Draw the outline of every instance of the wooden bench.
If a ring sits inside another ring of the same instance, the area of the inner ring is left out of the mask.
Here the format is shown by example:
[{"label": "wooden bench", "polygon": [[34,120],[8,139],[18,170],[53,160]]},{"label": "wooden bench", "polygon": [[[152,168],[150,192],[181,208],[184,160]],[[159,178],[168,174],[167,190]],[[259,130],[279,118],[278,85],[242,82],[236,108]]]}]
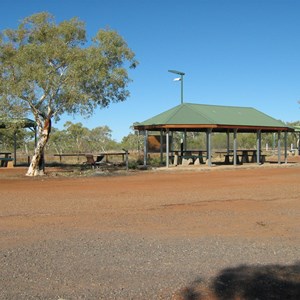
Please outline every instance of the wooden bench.
[{"label": "wooden bench", "polygon": [[260,155],[261,159],[260,161],[261,163],[265,163],[266,159],[266,155]]},{"label": "wooden bench", "polygon": [[0,157],[1,165],[1,167],[8,167],[9,165],[8,163],[13,161],[13,158],[9,157]]},{"label": "wooden bench", "polygon": [[[260,158],[260,163],[263,163],[261,164],[265,163],[266,159],[266,155],[262,155],[261,153]],[[257,156],[255,153],[252,157],[251,162],[253,163],[257,162]]]},{"label": "wooden bench", "polygon": [[183,155],[178,157],[182,158],[181,159],[183,163],[183,159],[188,159],[186,160],[192,159],[192,161],[194,164],[196,160],[199,159],[199,163],[204,164],[203,158],[207,158],[207,156],[205,155]]},{"label": "wooden bench", "polygon": [[[225,164],[230,164],[230,157],[232,157],[232,162],[233,164],[234,154],[226,154],[224,155],[225,159]],[[236,157],[237,161],[235,162],[238,164],[243,164],[243,155],[241,154],[237,154]]]},{"label": "wooden bench", "polygon": [[[237,154],[237,164],[242,164],[247,161],[245,161],[245,156],[242,154]],[[233,160],[234,154],[225,154],[225,164],[230,164],[230,158],[231,156]],[[266,155],[260,155],[260,163],[264,163],[266,159]],[[254,155],[252,155],[252,157],[251,162],[253,163],[257,162],[256,154]]]}]

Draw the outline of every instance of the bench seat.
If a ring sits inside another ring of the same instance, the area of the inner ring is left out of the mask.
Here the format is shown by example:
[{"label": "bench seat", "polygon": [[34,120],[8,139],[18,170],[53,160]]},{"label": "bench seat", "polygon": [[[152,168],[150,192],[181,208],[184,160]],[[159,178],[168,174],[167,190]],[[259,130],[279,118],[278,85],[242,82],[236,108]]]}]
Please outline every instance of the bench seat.
[{"label": "bench seat", "polygon": [[[234,158],[234,154],[226,154],[224,155],[225,159],[225,162],[226,164],[230,164],[230,158],[231,156],[233,160]],[[237,159],[237,164],[243,164],[243,156],[242,154],[238,154],[236,155]]]},{"label": "bench seat", "polygon": [[[245,156],[242,154],[237,154],[237,164],[242,164],[248,161],[245,161]],[[226,164],[230,164],[230,159],[228,158],[234,157],[234,154],[225,154],[225,162]],[[266,160],[266,155],[260,155],[260,163],[264,163]],[[253,163],[257,162],[257,157],[256,155],[252,155],[252,157],[251,162]]]},{"label": "bench seat", "polygon": [[8,166],[8,162],[12,162],[14,159],[10,157],[0,157],[1,167],[6,167]]},{"label": "bench seat", "polygon": [[[261,154],[260,157],[260,163],[265,163],[266,159],[266,155],[265,154]],[[257,155],[256,154],[252,156],[251,162],[253,163],[257,162]]]},{"label": "bench seat", "polygon": [[207,156],[205,155],[183,155],[178,157],[182,158],[181,159],[183,163],[184,158],[186,160],[187,160],[191,159],[193,164],[194,163],[195,163],[197,159],[199,159],[199,163],[204,164],[203,158],[207,158]]}]

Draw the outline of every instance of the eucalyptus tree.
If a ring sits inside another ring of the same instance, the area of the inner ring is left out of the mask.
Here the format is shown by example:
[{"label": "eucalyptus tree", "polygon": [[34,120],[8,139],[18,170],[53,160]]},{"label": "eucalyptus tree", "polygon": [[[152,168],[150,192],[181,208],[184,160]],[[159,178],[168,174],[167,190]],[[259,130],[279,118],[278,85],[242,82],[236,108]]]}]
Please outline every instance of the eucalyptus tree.
[{"label": "eucalyptus tree", "polygon": [[139,133],[129,133],[128,135],[122,138],[121,144],[122,148],[124,148],[130,151],[134,151],[138,152],[142,150],[144,145],[144,138],[143,136],[138,134]]},{"label": "eucalyptus tree", "polygon": [[89,141],[90,149],[93,151],[99,151],[97,152],[105,151],[113,149],[114,146],[117,146],[117,144],[112,138],[112,130],[107,126],[99,126],[95,128],[93,128],[90,132],[89,137]]},{"label": "eucalyptus tree", "polygon": [[73,123],[69,121],[64,124],[65,132],[65,138],[71,149],[76,153],[81,153],[86,151],[87,149],[87,145],[89,133],[89,129],[83,126],[83,124],[79,122],[80,123]]},{"label": "eucalyptus tree", "polygon": [[135,68],[137,64],[134,53],[128,46],[126,42],[117,32],[107,29],[98,31],[91,40],[87,42],[85,25],[77,17],[57,24],[53,16],[47,13],[43,12],[28,17],[21,21],[17,29],[7,29],[2,32],[0,38],[0,108],[9,110],[13,113],[21,111],[33,115],[38,127],[38,140],[31,163],[27,172],[27,176],[44,175],[43,162],[43,151],[50,135],[52,121],[57,120],[65,113],[74,114],[91,115],[96,107],[107,107],[112,102],[125,101],[129,94],[128,87],[130,80],[128,73],[128,68]]}]

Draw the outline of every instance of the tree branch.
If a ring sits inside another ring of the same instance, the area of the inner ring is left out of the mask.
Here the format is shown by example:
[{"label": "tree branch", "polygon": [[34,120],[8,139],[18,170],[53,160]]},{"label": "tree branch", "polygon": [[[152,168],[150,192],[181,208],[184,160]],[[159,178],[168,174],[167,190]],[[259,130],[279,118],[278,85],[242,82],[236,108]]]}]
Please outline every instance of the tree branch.
[{"label": "tree branch", "polygon": [[38,102],[35,106],[36,109],[40,109],[39,108],[42,104],[46,97],[46,93],[44,93],[43,96],[41,96],[39,101]]}]

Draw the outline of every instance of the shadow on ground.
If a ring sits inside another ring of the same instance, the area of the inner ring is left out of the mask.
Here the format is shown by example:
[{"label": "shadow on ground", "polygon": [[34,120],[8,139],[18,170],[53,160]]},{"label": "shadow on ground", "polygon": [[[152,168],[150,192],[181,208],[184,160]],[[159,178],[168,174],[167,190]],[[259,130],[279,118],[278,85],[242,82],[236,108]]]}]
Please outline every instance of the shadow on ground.
[{"label": "shadow on ground", "polygon": [[300,261],[292,265],[277,265],[251,266],[243,265],[233,268],[228,268],[221,270],[217,276],[209,280],[210,283],[205,283],[205,281],[201,279],[195,280],[192,284],[181,291],[177,299],[188,300],[202,300],[206,299],[225,300],[235,299],[252,300],[261,300],[266,299],[279,300],[296,300],[300,299]]}]

